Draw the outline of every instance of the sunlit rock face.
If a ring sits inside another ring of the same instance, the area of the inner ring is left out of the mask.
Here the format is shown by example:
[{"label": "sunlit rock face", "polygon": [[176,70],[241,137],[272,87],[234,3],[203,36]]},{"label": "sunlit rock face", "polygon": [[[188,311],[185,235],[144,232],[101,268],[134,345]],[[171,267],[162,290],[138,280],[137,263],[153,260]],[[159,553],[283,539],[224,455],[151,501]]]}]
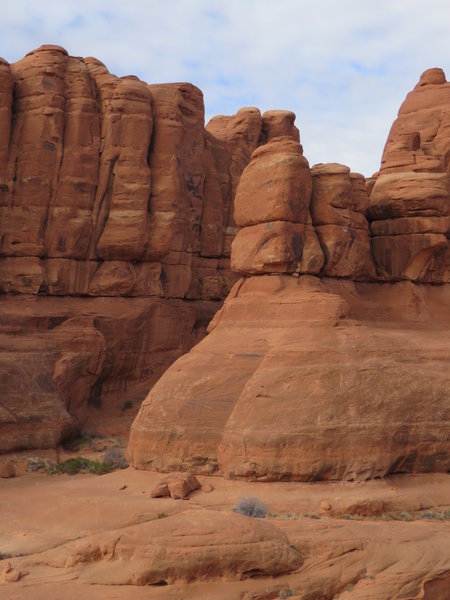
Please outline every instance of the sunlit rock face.
[{"label": "sunlit rock face", "polygon": [[1,449],[52,446],[85,423],[91,407],[118,413],[125,401],[140,402],[157,379],[171,363],[205,335],[207,325],[237,278],[230,268],[230,247],[237,230],[233,217],[235,189],[253,151],[277,130],[298,135],[292,113],[281,111],[261,116],[257,108],[242,109],[236,116],[214,118],[205,130],[203,96],[199,89],[189,83],[149,85],[135,77],[115,77],[98,59],[71,57],[62,47],[43,46],[12,65],[0,60],[0,276],[2,340],[2,405],[0,409]]},{"label": "sunlit rock face", "polygon": [[231,267],[242,276],[209,326],[210,335],[168,369],[143,403],[131,431],[129,451],[135,467],[166,471],[189,469],[199,473],[217,473],[227,477],[263,480],[361,480],[401,472],[446,471],[449,467],[447,447],[450,402],[448,332],[450,320],[448,274],[448,163],[450,154],[449,87],[441,71],[433,69],[422,76],[421,81],[402,106],[387,143],[380,172],[368,182],[342,164],[319,164],[310,169],[299,142],[291,135],[269,136],[267,143],[255,150],[238,183],[235,201],[235,221],[241,228],[232,244]]},{"label": "sunlit rock face", "polygon": [[448,282],[450,262],[449,245],[449,203],[450,127],[450,83],[446,82],[445,75],[441,69],[430,69],[423,74],[400,108],[397,119],[392,126],[383,154],[380,171],[370,196],[369,217],[371,221],[372,248],[377,270],[380,276],[387,279],[403,279],[436,283]]}]

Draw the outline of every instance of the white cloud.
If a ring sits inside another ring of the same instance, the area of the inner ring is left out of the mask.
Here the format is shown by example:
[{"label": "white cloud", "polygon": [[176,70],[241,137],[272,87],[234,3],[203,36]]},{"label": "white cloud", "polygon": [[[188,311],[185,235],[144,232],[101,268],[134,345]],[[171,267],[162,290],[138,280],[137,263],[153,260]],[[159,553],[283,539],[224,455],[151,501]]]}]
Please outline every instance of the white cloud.
[{"label": "white cloud", "polygon": [[367,175],[377,169],[388,130],[406,93],[413,87],[423,70],[440,65],[449,73],[450,38],[448,34],[450,10],[446,1],[434,0],[380,0],[376,3],[362,0],[186,0],[17,0],[3,7],[0,28],[0,55],[10,61],[17,60],[30,50],[44,43],[56,43],[66,47],[72,55],[96,56],[118,75],[136,74],[149,82],[192,81],[204,91],[207,116],[233,112],[245,105],[256,105],[262,109],[287,108],[296,112],[305,152],[311,163],[333,161],[342,162]]}]

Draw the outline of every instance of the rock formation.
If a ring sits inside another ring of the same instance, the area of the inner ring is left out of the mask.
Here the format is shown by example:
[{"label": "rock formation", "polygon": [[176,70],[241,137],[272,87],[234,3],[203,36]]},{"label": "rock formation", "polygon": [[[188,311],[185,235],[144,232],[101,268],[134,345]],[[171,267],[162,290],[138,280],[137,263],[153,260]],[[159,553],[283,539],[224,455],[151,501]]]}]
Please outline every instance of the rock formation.
[{"label": "rock formation", "polygon": [[[148,493],[157,482],[160,474],[127,469],[101,476],[28,476],[0,481],[0,499],[2,503],[2,526],[0,530],[0,595],[2,600],[29,598],[36,600],[59,598],[145,599],[264,600],[285,598],[321,600],[338,597],[353,600],[408,598],[418,600],[447,600],[450,581],[450,544],[448,512],[448,477],[443,474],[394,477],[388,481],[374,481],[364,485],[348,485],[328,482],[311,485],[295,482],[264,484],[201,476],[202,490],[211,482],[215,489],[211,495],[196,490],[188,502],[167,498],[150,498]],[[247,494],[256,495],[270,506],[271,514],[264,519],[246,517],[232,512],[232,507]],[[332,507],[326,514],[318,511],[326,499]]]},{"label": "rock formation", "polygon": [[[450,84],[436,71],[427,72],[402,107],[388,139],[380,173],[366,188],[363,177],[338,164],[309,166],[298,142],[279,134],[255,150],[240,180],[235,197],[235,220],[242,228],[232,243],[232,268],[245,278],[238,281],[210,325],[210,335],[168,369],[144,402],[131,430],[129,450],[134,466],[165,471],[189,469],[195,472],[261,480],[366,479],[401,472],[448,470],[449,373],[448,368],[449,285],[437,285],[448,282],[448,232],[450,135],[448,126]],[[401,137],[400,151],[391,140]]]},{"label": "rock formation", "polygon": [[98,59],[73,57],[58,46],[43,46],[12,65],[0,60],[0,270],[2,397],[0,405],[0,452],[18,448],[53,446],[85,423],[89,407],[113,408],[118,415],[124,402],[140,402],[156,380],[171,363],[205,335],[206,326],[237,278],[230,270],[230,245],[238,229],[233,219],[234,193],[241,174],[255,148],[275,132],[296,133],[293,113],[275,110],[262,116],[257,108],[243,109],[232,117],[215,117],[205,129],[202,91],[190,84],[149,85],[135,77],[117,78]]},{"label": "rock formation", "polygon": [[449,265],[449,86],[441,69],[428,70],[403,104],[387,140],[380,171],[369,182],[342,164],[308,166],[293,113],[245,108],[232,117],[215,116],[205,128],[202,92],[190,84],[147,84],[135,77],[115,77],[97,59],[72,57],[58,46],[44,46],[12,65],[0,60],[0,258],[2,399],[0,405],[0,450],[54,446],[84,425],[94,410],[118,414],[126,403],[138,404],[169,365],[204,337],[208,323],[240,275],[223,309],[215,316],[207,339],[172,366],[149,395],[132,429],[130,450],[135,466],[169,470],[182,468],[262,479],[364,478],[404,470],[443,470],[446,464],[442,449],[448,384],[441,338],[447,317],[446,300]]},{"label": "rock formation", "polygon": [[[250,519],[240,515],[212,510],[190,510],[164,519],[150,521],[111,532],[94,535],[81,541],[64,545],[57,553],[51,550],[44,553],[41,562],[50,565],[67,576],[89,584],[108,585],[156,586],[199,581],[212,581],[223,578],[237,581],[257,576],[262,577],[277,576],[295,571],[304,563],[301,555],[289,542],[288,537],[273,524],[260,519]],[[35,566],[35,558],[27,561],[21,561],[24,574]]]},{"label": "rock formation", "polygon": [[379,276],[389,279],[405,279],[435,283],[450,282],[449,217],[450,123],[450,84],[446,82],[442,69],[430,69],[423,74],[413,91],[408,94],[390,131],[381,162],[381,168],[371,193],[368,215],[371,221],[372,247],[375,262]]}]

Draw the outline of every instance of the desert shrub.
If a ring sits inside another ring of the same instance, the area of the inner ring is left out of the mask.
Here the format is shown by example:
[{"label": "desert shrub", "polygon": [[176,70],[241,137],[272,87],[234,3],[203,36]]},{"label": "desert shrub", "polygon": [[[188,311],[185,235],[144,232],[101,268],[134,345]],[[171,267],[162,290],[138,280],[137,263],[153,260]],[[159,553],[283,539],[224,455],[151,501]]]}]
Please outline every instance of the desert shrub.
[{"label": "desert shrub", "polygon": [[128,400],[127,400],[122,404],[121,411],[123,413],[132,408],[133,406],[133,405],[132,401]]},{"label": "desert shrub", "polygon": [[27,470],[33,472],[43,471],[47,471],[53,467],[55,463],[47,459],[41,459],[37,457],[29,457],[28,460]]},{"label": "desert shrub", "polygon": [[411,515],[407,512],[401,512],[399,516],[399,519],[405,521],[412,521],[413,519]]},{"label": "desert shrub", "polygon": [[444,520],[444,515],[441,513],[433,511],[426,511],[419,515],[420,519],[431,520]]},{"label": "desert shrub", "polygon": [[314,519],[320,519],[320,516],[318,514],[314,513],[308,513],[304,514],[304,517]]},{"label": "desert shrub", "polygon": [[395,515],[392,513],[383,513],[381,516],[381,520],[386,521],[388,521],[397,520]]},{"label": "desert shrub", "polygon": [[84,432],[77,437],[72,439],[67,440],[64,444],[64,448],[71,451],[75,452],[86,446],[90,446],[94,438],[90,433]]},{"label": "desert shrub", "polygon": [[102,462],[96,460],[92,460],[82,457],[78,457],[74,458],[71,458],[63,462],[56,465],[51,465],[45,471],[50,474],[64,474],[74,475],[81,472],[91,473],[99,475],[111,472],[113,468],[110,463]]},{"label": "desert shrub", "polygon": [[157,519],[162,519],[168,517],[168,514],[167,514],[163,512],[157,514]]},{"label": "desert shrub", "polygon": [[112,467],[116,469],[123,469],[129,466],[123,452],[118,448],[110,448],[103,454],[103,462],[108,464]]},{"label": "desert shrub", "polygon": [[255,497],[248,497],[244,498],[241,498],[235,505],[232,510],[245,516],[257,518],[264,518],[267,514],[269,510],[267,506],[259,499]]}]

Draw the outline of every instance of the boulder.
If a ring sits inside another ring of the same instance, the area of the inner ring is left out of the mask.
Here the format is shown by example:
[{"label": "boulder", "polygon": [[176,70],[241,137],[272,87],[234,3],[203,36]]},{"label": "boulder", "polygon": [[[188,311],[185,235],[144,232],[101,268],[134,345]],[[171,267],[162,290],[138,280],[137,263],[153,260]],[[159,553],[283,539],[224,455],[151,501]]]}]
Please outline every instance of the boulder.
[{"label": "boulder", "polygon": [[11,478],[16,476],[16,470],[14,464],[11,460],[8,460],[0,462],[0,478]]},{"label": "boulder", "polygon": [[308,209],[311,196],[311,175],[308,162],[303,156],[300,144],[288,138],[277,138],[258,148],[252,155],[251,161],[244,171],[240,180],[236,195],[234,217],[237,224],[242,227],[274,221],[284,221],[305,224],[307,219]]},{"label": "boulder", "polygon": [[174,499],[187,499],[192,492],[201,488],[201,484],[192,473],[186,473],[184,474],[176,475],[160,480],[151,493],[152,498],[166,497],[170,497]]}]

